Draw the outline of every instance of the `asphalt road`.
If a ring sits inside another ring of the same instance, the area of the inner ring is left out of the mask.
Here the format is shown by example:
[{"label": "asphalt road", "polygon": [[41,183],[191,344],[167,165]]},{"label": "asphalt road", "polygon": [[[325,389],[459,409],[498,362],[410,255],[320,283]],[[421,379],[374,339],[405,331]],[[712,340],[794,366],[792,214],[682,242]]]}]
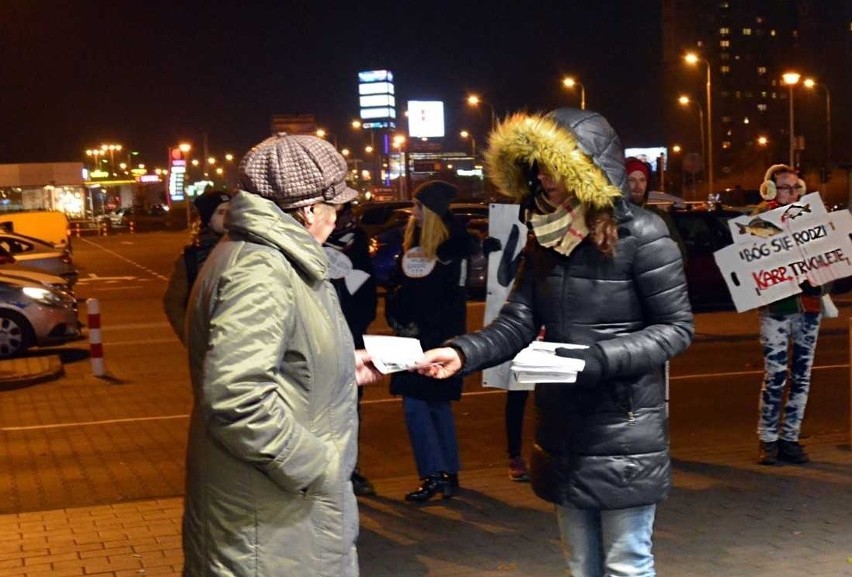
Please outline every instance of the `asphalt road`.
[{"label": "asphalt road", "polygon": [[[107,378],[97,379],[91,375],[85,341],[28,353],[32,355],[60,353],[67,373],[57,381],[1,393],[0,414],[0,462],[13,472],[10,481],[0,482],[0,513],[66,507],[182,494],[185,435],[191,397],[185,353],[162,314],[161,298],[175,257],[188,238],[187,234],[158,232],[74,239],[74,257],[82,275],[76,290],[80,299],[98,298],[101,309]],[[762,367],[754,315],[726,312],[697,315],[698,336],[690,349],[671,363],[671,441],[674,454],[724,444],[750,450],[756,447],[754,428]],[[848,318],[852,300],[840,299],[841,318],[823,324],[804,434],[810,436],[847,431],[850,406]],[[386,382],[366,388],[363,404],[360,466],[367,475],[377,478],[410,477],[413,489],[417,478],[398,399],[388,396]],[[464,399],[455,405],[463,468],[470,470],[506,466],[503,418],[504,392],[481,388],[478,374],[466,378]],[[469,329],[481,325],[483,302],[470,302],[468,309]],[[388,333],[381,310],[370,332]],[[527,410],[525,444],[531,446],[532,410]],[[81,318],[85,321],[86,306],[81,306]]]}]

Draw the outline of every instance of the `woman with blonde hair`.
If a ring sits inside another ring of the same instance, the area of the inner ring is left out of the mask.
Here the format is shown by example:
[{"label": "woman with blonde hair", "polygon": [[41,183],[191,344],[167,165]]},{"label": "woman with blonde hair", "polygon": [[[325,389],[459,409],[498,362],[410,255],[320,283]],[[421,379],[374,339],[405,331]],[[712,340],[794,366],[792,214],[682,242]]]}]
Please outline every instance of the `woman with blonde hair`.
[{"label": "woman with blonde hair", "polygon": [[[472,239],[463,226],[455,224],[448,205],[458,192],[453,185],[440,181],[428,181],[416,188],[414,211],[405,231],[402,254],[395,267],[387,297],[386,316],[396,335],[418,338],[424,349],[438,346],[448,338],[464,333],[466,326],[466,300],[467,262],[471,252]],[[461,398],[462,377],[440,381],[414,372],[399,372],[392,376],[390,390],[392,394],[402,395],[404,414],[421,483],[419,487],[405,496],[406,501],[425,502],[440,492],[445,499],[451,497],[458,486],[458,471],[460,467],[454,420],[450,402]]]}]

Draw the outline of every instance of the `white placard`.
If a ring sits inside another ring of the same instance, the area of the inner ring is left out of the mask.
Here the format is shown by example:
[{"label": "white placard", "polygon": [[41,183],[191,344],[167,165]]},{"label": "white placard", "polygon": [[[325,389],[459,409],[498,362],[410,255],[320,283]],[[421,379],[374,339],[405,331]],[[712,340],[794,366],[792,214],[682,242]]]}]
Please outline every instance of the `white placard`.
[{"label": "white placard", "polygon": [[797,202],[758,215],[738,217],[729,222],[735,243],[714,253],[715,260],[725,280],[738,312],[752,309],[800,293],[799,285],[807,280],[814,286],[820,286],[829,282],[852,275],[852,215],[847,211],[827,212],[817,192],[804,196]]},{"label": "white placard", "polygon": [[[491,204],[489,208],[489,236],[500,241],[501,249],[488,254],[488,271],[486,300],[484,314],[484,325],[490,323],[498,314],[512,287],[519,256],[526,243],[527,227],[518,219],[519,211],[519,204]],[[535,382],[519,383],[513,376],[511,370],[511,360],[499,365],[482,370],[483,387],[492,387],[510,390],[533,390]]]}]

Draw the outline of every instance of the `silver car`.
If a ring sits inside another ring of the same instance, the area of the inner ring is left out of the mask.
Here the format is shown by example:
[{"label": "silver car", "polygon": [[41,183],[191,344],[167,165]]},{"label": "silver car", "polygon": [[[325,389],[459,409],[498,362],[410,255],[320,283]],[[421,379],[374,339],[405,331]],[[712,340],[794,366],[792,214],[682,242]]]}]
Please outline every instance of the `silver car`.
[{"label": "silver car", "polygon": [[[56,248],[49,243],[36,238],[0,231],[0,265],[17,264],[64,278],[72,288],[78,277],[78,272],[73,265],[71,253],[68,249]],[[0,272],[4,268],[0,266]]]},{"label": "silver car", "polygon": [[4,265],[0,270],[0,280],[21,280],[33,282],[40,284],[46,287],[62,291],[73,297],[75,296],[72,288],[66,279],[52,274],[42,272],[35,269],[30,269],[16,265]]},{"label": "silver car", "polygon": [[81,325],[78,319],[76,299],[63,291],[54,289],[32,281],[9,278],[0,278],[0,358],[7,358],[20,355],[30,347],[64,343],[81,338]]}]

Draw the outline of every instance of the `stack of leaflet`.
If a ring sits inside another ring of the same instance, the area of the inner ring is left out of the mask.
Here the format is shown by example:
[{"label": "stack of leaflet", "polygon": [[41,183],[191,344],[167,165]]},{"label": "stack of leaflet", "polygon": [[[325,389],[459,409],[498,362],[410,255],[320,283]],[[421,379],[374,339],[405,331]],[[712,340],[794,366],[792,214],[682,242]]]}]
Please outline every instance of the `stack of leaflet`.
[{"label": "stack of leaflet", "polygon": [[558,356],[554,351],[558,348],[587,348],[586,346],[571,344],[540,341],[534,341],[529,346],[518,353],[512,361],[511,369],[513,377],[520,383],[576,383],[577,374],[584,369],[585,362],[577,359]]}]

